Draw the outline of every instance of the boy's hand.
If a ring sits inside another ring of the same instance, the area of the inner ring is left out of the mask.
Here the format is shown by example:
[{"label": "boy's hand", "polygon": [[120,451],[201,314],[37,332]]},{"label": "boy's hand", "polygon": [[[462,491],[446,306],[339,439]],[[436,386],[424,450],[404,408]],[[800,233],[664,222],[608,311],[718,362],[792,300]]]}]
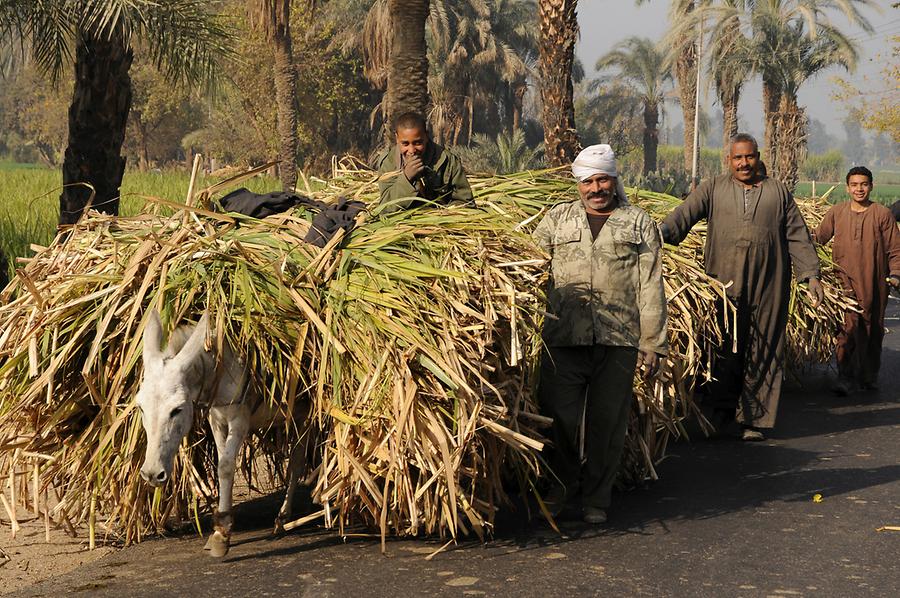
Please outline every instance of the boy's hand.
[{"label": "boy's hand", "polygon": [[896,288],[900,287],[900,277],[894,275],[890,275],[887,279],[888,284],[892,287],[896,289]]},{"label": "boy's hand", "polygon": [[425,167],[421,157],[414,155],[406,160],[403,171],[407,179],[411,182],[413,182],[421,176],[424,171]]}]

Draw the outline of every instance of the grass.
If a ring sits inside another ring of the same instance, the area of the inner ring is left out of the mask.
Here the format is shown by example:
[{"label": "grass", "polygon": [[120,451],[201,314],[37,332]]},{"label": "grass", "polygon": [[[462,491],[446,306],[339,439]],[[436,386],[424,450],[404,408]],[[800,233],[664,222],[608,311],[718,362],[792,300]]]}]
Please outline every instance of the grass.
[{"label": "grass", "polygon": [[[872,200],[888,206],[900,199],[900,184],[881,184],[876,174],[876,181],[872,196]],[[820,196],[828,190],[832,185],[836,186],[830,197],[831,204],[850,199],[846,191],[846,185],[842,182],[824,182],[816,181],[816,193]],[[807,197],[812,195],[812,186],[810,182],[800,182],[794,194],[799,197]]]},{"label": "grass", "polygon": [[[0,161],[0,199],[5,207],[0,217],[0,249],[8,260],[10,276],[15,271],[15,257],[28,257],[33,253],[30,249],[31,244],[47,246],[55,235],[59,206],[59,198],[62,188],[62,177],[60,169],[51,169],[34,165]],[[121,189],[121,215],[135,215],[144,210],[147,195],[182,203],[187,193],[190,177],[186,171],[156,172],[126,172]],[[242,185],[256,192],[270,192],[281,187],[276,179],[262,176],[253,178]],[[218,180],[203,176],[197,183],[197,189],[209,186]]]}]

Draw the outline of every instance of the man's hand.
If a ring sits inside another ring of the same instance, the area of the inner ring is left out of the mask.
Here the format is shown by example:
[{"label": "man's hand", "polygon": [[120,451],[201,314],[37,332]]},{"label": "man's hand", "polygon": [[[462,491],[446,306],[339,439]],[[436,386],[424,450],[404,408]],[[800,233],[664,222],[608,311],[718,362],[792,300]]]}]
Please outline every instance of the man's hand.
[{"label": "man's hand", "polygon": [[656,376],[659,370],[660,364],[660,356],[654,352],[639,350],[639,361],[638,366],[642,374],[645,379],[650,379]]},{"label": "man's hand", "polygon": [[895,289],[900,288],[900,277],[899,277],[895,275],[890,275],[892,276],[887,277],[887,281],[890,287],[892,287]]},{"label": "man's hand", "polygon": [[405,161],[405,164],[403,170],[405,177],[411,182],[415,182],[423,173],[425,169],[424,163],[422,161],[421,157],[414,155]]},{"label": "man's hand", "polygon": [[824,299],[824,290],[818,278],[812,277],[807,281],[808,287],[807,292],[812,302],[812,307],[818,307]]}]

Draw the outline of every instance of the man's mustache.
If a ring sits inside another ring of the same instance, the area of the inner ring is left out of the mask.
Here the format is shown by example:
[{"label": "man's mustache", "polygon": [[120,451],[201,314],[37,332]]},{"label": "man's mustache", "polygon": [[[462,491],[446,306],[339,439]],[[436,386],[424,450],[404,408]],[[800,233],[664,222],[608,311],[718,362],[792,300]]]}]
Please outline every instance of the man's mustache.
[{"label": "man's mustache", "polygon": [[607,190],[602,190],[595,192],[589,192],[587,196],[588,199],[603,198],[609,197],[611,195],[611,191]]}]

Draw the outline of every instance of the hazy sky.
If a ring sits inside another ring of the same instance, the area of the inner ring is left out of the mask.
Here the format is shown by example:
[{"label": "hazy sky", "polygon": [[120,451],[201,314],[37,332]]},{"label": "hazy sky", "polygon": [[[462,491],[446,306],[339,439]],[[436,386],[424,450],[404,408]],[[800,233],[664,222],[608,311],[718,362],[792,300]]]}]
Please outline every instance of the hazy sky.
[{"label": "hazy sky", "polygon": [[[632,36],[640,36],[658,40],[664,35],[667,27],[668,0],[652,0],[637,8],[633,0],[581,0],[577,9],[581,34],[576,53],[583,63],[589,77],[596,76],[594,66],[598,58],[608,51],[618,42]],[[829,69],[802,86],[799,96],[800,105],[806,107],[808,115],[823,122],[831,134],[843,138],[844,134],[841,122],[846,115],[844,107],[830,98],[834,86],[829,78],[840,74],[855,82],[862,82],[863,75],[877,76],[881,69],[877,54],[890,52],[889,40],[892,35],[900,35],[900,9],[890,8],[891,0],[874,0],[881,12],[868,8],[864,12],[876,30],[872,35],[855,27],[848,27],[844,30],[860,44],[860,62],[855,74],[847,75],[840,69]],[[744,88],[740,105],[741,126],[760,136],[763,129],[761,87],[761,80],[757,77]],[[720,108],[713,105],[716,93],[703,82],[701,86],[701,100],[709,112]],[[669,124],[673,125],[681,120],[680,108],[677,104],[667,103]],[[834,23],[846,23],[846,19],[840,13],[833,18]]]}]

